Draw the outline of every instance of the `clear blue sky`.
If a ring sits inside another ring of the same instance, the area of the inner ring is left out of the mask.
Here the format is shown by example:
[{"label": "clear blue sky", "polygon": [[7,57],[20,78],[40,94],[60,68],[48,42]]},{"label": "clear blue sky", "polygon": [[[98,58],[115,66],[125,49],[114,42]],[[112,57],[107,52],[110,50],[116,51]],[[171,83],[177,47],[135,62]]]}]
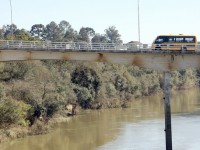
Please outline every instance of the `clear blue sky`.
[{"label": "clear blue sky", "polygon": [[[17,25],[20,28],[30,29],[32,25],[40,23],[45,25],[54,20],[58,24],[61,20],[65,20],[69,22],[75,30],[79,31],[80,27],[91,27],[98,33],[103,34],[105,29],[114,25],[118,29],[122,39],[125,42],[133,41],[138,41],[137,6],[137,0],[67,0],[12,0],[13,16],[13,23]],[[140,0],[140,6],[141,42],[146,43],[151,43],[158,34],[195,34],[200,39],[200,0]],[[10,0],[1,0],[0,9],[0,27],[7,24],[10,24]]]}]

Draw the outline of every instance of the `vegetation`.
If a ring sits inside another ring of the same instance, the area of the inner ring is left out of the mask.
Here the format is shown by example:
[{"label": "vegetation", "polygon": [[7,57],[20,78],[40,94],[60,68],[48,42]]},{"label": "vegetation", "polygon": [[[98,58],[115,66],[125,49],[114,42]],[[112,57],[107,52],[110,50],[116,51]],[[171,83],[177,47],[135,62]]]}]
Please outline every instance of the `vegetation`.
[{"label": "vegetation", "polygon": [[35,40],[39,40],[57,42],[92,42],[96,43],[100,42],[111,43],[122,43],[122,41],[120,38],[121,36],[115,26],[111,26],[106,29],[105,28],[105,33],[103,34],[96,33],[94,29],[90,27],[82,27],[79,31],[79,32],[75,30],[71,27],[70,23],[64,20],[57,24],[56,22],[52,21],[48,24],[47,25],[39,24],[34,24],[29,31],[24,29],[18,29],[16,25],[15,24],[9,25],[4,25],[3,28],[0,28],[0,40],[28,40],[30,41]]}]

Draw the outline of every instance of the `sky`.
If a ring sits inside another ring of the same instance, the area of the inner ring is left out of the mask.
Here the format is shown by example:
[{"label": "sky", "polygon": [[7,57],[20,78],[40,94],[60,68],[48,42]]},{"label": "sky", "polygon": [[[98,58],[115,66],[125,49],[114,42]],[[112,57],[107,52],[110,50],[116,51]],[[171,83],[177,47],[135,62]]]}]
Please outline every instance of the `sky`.
[{"label": "sky", "polygon": [[[37,24],[47,25],[54,20],[58,25],[60,21],[64,20],[68,21],[74,30],[79,31],[81,27],[90,27],[94,29],[96,33],[104,34],[106,29],[111,26],[115,26],[121,36],[124,43],[132,41],[138,41],[138,0],[11,0],[12,4],[12,9],[13,23],[16,24],[19,29],[23,28],[30,31],[32,25]],[[139,0],[140,24],[140,41],[143,43],[152,43],[157,35],[166,34],[193,34],[200,38],[200,0]],[[0,0],[0,28],[4,25],[11,24],[10,0]]]}]

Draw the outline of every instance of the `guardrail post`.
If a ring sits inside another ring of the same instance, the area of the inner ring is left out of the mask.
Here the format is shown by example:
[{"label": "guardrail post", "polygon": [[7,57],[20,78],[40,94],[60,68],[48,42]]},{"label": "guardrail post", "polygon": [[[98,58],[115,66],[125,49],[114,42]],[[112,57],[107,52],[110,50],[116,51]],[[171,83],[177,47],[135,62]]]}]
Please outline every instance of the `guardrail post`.
[{"label": "guardrail post", "polygon": [[19,49],[20,47],[21,49],[23,44],[21,40],[19,43]]},{"label": "guardrail post", "polygon": [[7,48],[9,48],[9,41],[7,41]]},{"label": "guardrail post", "polygon": [[164,90],[165,98],[164,96],[165,104],[165,127],[166,143],[166,150],[172,150],[172,137],[171,122],[171,115],[170,100],[170,87],[171,73],[169,72],[165,72],[164,75]]}]

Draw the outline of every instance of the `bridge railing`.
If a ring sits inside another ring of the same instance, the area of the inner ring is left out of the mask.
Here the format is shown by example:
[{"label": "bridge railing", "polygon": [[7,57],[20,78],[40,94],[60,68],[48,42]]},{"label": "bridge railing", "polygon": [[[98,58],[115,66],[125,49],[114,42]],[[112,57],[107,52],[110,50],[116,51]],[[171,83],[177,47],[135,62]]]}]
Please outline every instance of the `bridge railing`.
[{"label": "bridge railing", "polygon": [[141,45],[135,44],[125,44],[107,43],[96,43],[78,42],[58,42],[32,41],[21,41],[9,40],[11,41],[4,40],[0,40],[0,48],[3,49],[33,49],[38,50],[36,49],[54,50],[137,50],[145,48],[150,48],[151,46],[147,44],[139,44]]},{"label": "bridge railing", "polygon": [[4,41],[0,40],[0,48],[8,48],[17,49],[28,48],[32,49],[31,48],[35,49],[33,48],[45,48],[47,47],[45,43],[44,42],[36,41]]},{"label": "bridge railing", "polygon": [[[61,50],[65,51],[70,50],[112,50],[152,50],[152,44],[140,44],[130,43],[126,44],[108,43],[97,43],[77,42],[58,42],[38,41],[20,41],[14,40],[10,41],[4,40],[0,40],[0,48],[3,49],[8,49],[33,50]],[[167,48],[165,49],[176,47],[184,47],[184,45],[176,44],[178,45],[172,45],[168,44],[170,45],[160,45],[161,47],[163,46]],[[200,45],[195,45],[189,47],[194,47],[192,48],[200,52]]]}]

